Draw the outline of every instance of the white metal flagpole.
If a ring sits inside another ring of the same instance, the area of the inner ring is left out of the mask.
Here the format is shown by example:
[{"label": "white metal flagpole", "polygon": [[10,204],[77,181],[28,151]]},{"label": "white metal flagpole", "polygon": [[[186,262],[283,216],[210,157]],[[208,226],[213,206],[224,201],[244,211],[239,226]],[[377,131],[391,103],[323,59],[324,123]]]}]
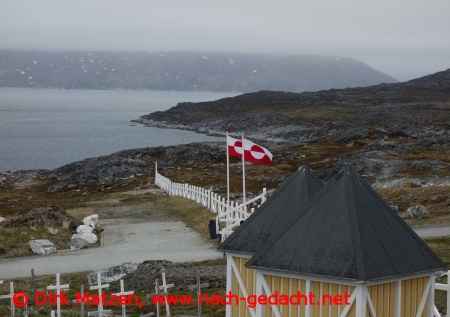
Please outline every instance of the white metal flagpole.
[{"label": "white metal flagpole", "polygon": [[243,182],[243,211],[246,212],[246,208],[245,204],[246,200],[245,187],[245,167],[244,152],[245,154],[244,147],[244,134],[242,134],[242,164]]},{"label": "white metal flagpole", "polygon": [[227,157],[227,209],[229,208],[230,202],[230,184],[229,167],[229,158],[228,141],[228,131],[226,134],[226,145],[227,151],[226,149]]}]

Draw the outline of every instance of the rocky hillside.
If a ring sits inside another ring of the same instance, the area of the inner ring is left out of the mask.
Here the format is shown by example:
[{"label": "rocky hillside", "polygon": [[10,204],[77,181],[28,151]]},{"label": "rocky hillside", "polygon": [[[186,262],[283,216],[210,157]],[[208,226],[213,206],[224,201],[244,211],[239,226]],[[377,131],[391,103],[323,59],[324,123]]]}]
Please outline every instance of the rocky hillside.
[{"label": "rocky hillside", "polygon": [[213,134],[221,134],[228,132],[237,135],[243,133],[258,140],[275,141],[285,146],[298,146],[310,142],[325,141],[332,144],[344,144],[353,140],[362,139],[395,138],[436,139],[428,142],[450,142],[450,69],[445,71],[403,83],[385,84],[362,88],[335,89],[316,92],[292,93],[265,91],[244,94],[211,102],[193,103],[181,103],[165,112],[156,112],[142,117],[135,121],[152,126],[178,128]]},{"label": "rocky hillside", "polygon": [[384,83],[392,83],[397,82],[394,78],[382,73],[355,59],[323,56],[275,55],[192,52],[42,52],[17,51],[0,51],[0,87],[20,87],[70,89],[110,89],[202,91],[228,91],[249,92],[263,90],[280,90],[297,92],[312,91],[334,88],[361,87]]}]

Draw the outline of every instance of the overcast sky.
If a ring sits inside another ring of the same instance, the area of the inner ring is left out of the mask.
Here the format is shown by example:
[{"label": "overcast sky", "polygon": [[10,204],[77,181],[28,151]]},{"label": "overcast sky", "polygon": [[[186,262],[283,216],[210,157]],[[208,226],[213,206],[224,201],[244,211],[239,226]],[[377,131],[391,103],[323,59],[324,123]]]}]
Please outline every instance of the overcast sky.
[{"label": "overcast sky", "polygon": [[0,0],[0,49],[65,50],[163,51],[172,50],[223,51],[286,54],[310,54],[353,57],[402,81],[450,68],[450,0],[235,0],[88,0]]}]

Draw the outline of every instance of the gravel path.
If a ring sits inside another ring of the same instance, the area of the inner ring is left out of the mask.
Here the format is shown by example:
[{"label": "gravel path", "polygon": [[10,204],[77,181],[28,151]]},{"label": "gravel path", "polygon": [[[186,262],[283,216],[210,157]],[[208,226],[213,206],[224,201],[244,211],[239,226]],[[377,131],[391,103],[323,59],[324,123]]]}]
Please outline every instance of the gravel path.
[{"label": "gravel path", "polygon": [[223,257],[221,252],[216,251],[214,247],[202,239],[182,222],[176,221],[162,221],[152,222],[141,219],[112,219],[102,221],[102,226],[105,230],[102,236],[102,246],[97,248],[69,251],[43,256],[34,256],[14,259],[0,260],[0,280],[30,276],[30,271],[33,267],[36,275],[43,275],[59,273],[67,273],[98,270],[125,263],[140,263],[146,260],[168,260],[174,262],[196,261]]},{"label": "gravel path", "polygon": [[413,228],[413,229],[420,237],[424,239],[429,238],[434,238],[439,237],[450,236],[450,227],[448,226],[444,226],[440,227],[431,227]]}]

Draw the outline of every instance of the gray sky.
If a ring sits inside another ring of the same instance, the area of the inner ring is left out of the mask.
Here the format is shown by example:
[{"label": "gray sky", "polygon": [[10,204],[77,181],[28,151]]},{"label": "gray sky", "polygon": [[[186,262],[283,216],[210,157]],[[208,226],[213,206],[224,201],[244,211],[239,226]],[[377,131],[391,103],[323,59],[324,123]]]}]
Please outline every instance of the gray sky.
[{"label": "gray sky", "polygon": [[0,49],[79,50],[152,51],[171,50],[223,51],[286,54],[311,54],[353,57],[400,80],[406,80],[450,68],[450,0],[239,0],[88,0],[0,0]]}]

